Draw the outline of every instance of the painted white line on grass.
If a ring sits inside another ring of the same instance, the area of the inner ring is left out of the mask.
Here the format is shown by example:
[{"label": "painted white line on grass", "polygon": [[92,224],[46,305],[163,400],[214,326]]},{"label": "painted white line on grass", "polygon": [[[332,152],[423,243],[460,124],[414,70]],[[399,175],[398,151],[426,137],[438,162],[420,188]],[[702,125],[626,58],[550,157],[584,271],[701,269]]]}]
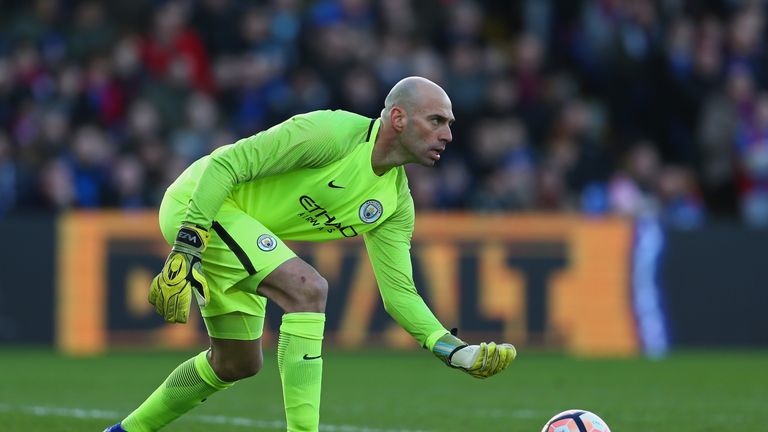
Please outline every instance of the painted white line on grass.
[{"label": "painted white line on grass", "polygon": [[[117,411],[94,409],[70,408],[37,406],[16,406],[0,403],[0,412],[21,412],[42,417],[62,417],[92,419],[115,419],[124,417]],[[184,418],[199,423],[226,425],[231,426],[272,430],[286,430],[286,423],[281,420],[261,420],[243,417],[200,415],[193,415]],[[403,428],[397,429],[384,429],[350,425],[343,425],[321,424],[318,430],[328,432],[428,432],[424,430],[407,429]]]},{"label": "painted white line on grass", "polygon": [[492,418],[512,418],[521,419],[538,418],[546,416],[547,413],[537,411],[528,409],[519,409],[515,410],[509,409],[491,409],[489,410],[478,410],[473,412],[473,417]]}]

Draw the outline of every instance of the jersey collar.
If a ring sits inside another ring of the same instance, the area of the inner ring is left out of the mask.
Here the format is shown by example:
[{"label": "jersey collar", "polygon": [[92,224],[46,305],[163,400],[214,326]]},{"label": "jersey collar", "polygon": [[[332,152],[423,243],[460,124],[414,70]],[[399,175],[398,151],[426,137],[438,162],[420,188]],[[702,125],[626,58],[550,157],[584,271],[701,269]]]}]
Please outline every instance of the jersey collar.
[{"label": "jersey collar", "polygon": [[379,131],[381,122],[380,118],[375,119],[371,119],[368,130],[365,142],[375,142],[377,136]]}]

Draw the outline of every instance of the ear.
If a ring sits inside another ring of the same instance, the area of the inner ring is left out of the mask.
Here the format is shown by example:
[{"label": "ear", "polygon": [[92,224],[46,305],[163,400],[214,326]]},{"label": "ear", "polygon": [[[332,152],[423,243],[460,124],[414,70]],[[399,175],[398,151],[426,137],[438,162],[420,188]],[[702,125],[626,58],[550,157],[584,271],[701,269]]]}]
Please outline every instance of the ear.
[{"label": "ear", "polygon": [[390,109],[389,115],[390,117],[390,122],[394,130],[399,133],[403,131],[407,125],[408,119],[407,114],[404,109],[398,106],[395,106]]}]

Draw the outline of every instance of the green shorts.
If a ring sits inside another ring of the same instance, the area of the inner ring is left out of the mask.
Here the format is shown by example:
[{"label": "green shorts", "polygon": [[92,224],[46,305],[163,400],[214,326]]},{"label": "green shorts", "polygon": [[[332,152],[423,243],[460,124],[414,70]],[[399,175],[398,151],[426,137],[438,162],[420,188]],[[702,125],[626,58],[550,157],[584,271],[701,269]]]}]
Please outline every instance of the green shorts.
[{"label": "green shorts", "polygon": [[247,314],[243,312],[232,312],[227,314],[204,317],[204,320],[209,336],[220,339],[255,340],[261,337],[263,332],[264,317]]},{"label": "green shorts", "polygon": [[[281,264],[297,255],[261,223],[238,208],[233,202],[226,200],[214,219],[210,232],[210,238],[202,259],[204,272],[209,286],[210,296],[208,303],[201,311],[210,336],[229,339],[252,340],[261,337],[267,299],[255,293],[261,281]],[[166,194],[160,206],[159,215],[160,228],[165,239],[171,246],[186,213],[187,203]]]}]

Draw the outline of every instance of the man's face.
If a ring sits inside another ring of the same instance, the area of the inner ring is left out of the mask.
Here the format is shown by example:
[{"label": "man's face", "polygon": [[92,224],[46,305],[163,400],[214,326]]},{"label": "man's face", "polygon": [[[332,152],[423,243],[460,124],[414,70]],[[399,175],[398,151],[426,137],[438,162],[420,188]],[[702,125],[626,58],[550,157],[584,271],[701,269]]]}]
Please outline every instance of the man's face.
[{"label": "man's face", "polygon": [[403,131],[402,144],[411,155],[411,162],[418,163],[425,166],[434,166],[440,158],[440,154],[445,150],[447,144],[452,141],[452,133],[450,128],[454,120],[450,101],[445,94],[437,94],[427,97],[417,103],[412,112],[408,112],[408,121]]}]

